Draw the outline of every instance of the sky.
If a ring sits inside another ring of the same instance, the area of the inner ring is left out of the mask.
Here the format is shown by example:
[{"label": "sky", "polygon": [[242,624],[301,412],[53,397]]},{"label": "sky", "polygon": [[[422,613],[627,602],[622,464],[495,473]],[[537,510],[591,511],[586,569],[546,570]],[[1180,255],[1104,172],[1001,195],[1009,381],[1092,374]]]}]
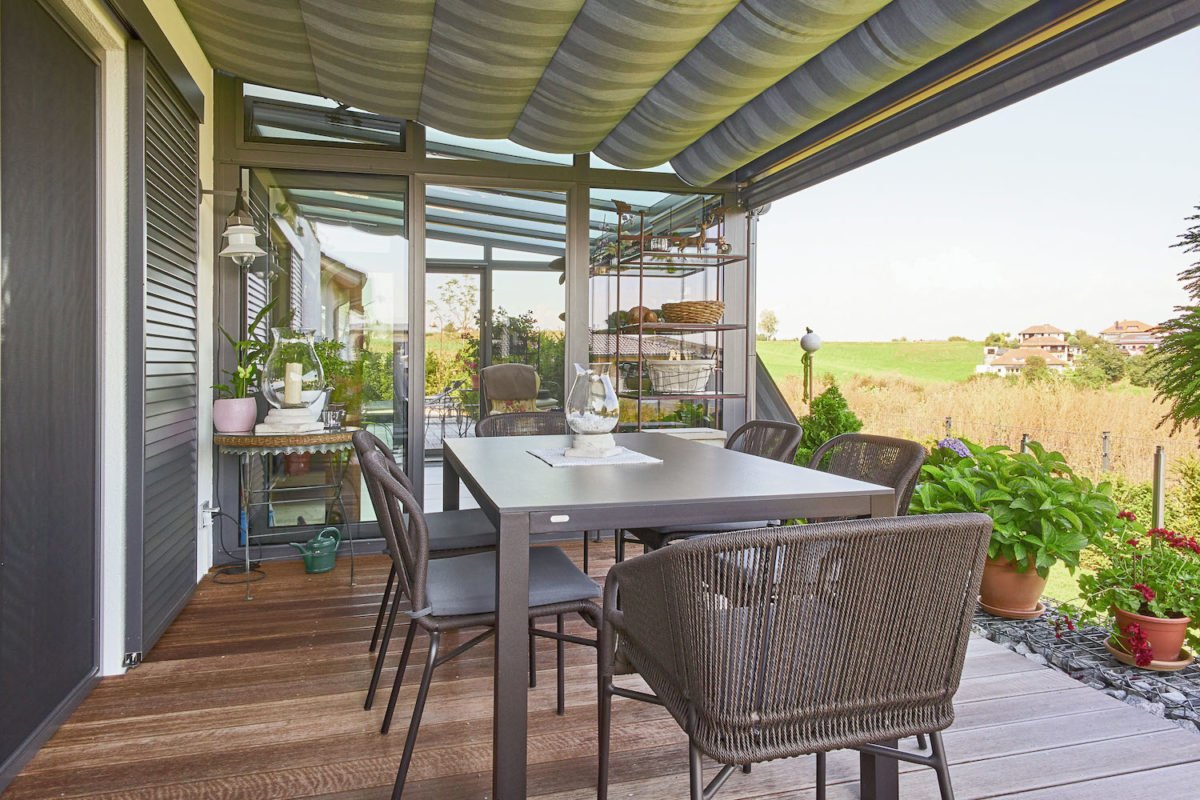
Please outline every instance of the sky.
[{"label": "sky", "polygon": [[758,310],[774,309],[780,321],[779,339],[800,336],[808,325],[828,341],[910,339],[981,338],[991,331],[1015,331],[1038,322],[1095,332],[1119,318],[1161,322],[1186,298],[1175,277],[1194,258],[1171,247],[1200,198],[1200,29],[1194,29],[934,138],[776,202],[758,224]]}]

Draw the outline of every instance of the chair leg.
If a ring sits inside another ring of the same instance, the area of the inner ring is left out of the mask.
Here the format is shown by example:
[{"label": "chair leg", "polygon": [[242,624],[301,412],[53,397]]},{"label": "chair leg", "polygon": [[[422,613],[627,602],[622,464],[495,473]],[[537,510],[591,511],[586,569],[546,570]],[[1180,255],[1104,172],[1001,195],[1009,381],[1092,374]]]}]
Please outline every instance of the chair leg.
[{"label": "chair leg", "polygon": [[411,761],[423,712],[436,662],[440,640],[440,632],[435,631],[430,634],[429,648],[426,663],[407,734],[403,753],[392,795],[393,800],[401,800],[407,774]]},{"label": "chair leg", "polygon": [[924,750],[927,748],[927,737],[923,734],[917,734],[916,737],[917,744],[919,749]]},{"label": "chair leg", "polygon": [[583,570],[586,574],[589,570],[589,548],[590,536],[588,531],[584,531],[583,536]]},{"label": "chair leg", "polygon": [[536,688],[536,677],[537,673],[536,656],[536,638],[533,632],[536,627],[534,619],[530,619],[529,624],[529,688]]},{"label": "chair leg", "polygon": [[941,732],[932,732],[930,736],[932,755],[936,762],[934,768],[937,774],[941,800],[955,800],[949,772],[949,768],[945,753]]},{"label": "chair leg", "polygon": [[704,800],[704,785],[702,769],[702,754],[695,742],[689,736],[689,765],[690,787],[690,800]]},{"label": "chair leg", "polygon": [[743,774],[751,774],[752,770],[752,764],[746,764],[742,766],[742,770]]},{"label": "chair leg", "polygon": [[[561,716],[565,714],[565,669],[564,658],[565,642],[560,637],[556,642],[557,670],[557,702],[556,713]],[[556,632],[561,636],[565,633],[564,614],[557,614],[556,619]]]},{"label": "chair leg", "polygon": [[381,734],[385,735],[389,732],[391,723],[415,637],[415,624],[410,621],[397,671],[393,684],[383,722],[381,726]]},{"label": "chair leg", "polygon": [[369,647],[369,652],[375,652],[381,631],[385,614],[387,611],[396,575],[394,564],[390,570],[386,585],[381,601],[371,641]]},{"label": "chair leg", "polygon": [[612,708],[611,677],[600,674],[598,681],[598,727],[599,741],[598,748],[599,754],[597,788],[597,800],[607,800],[609,765],[610,767],[610,741]]},{"label": "chair leg", "polygon": [[825,800],[826,796],[826,753],[821,752],[816,754],[816,800]]},{"label": "chair leg", "polygon": [[[372,708],[375,695],[382,672],[393,632],[398,610],[401,600],[400,589],[397,585],[392,601],[387,621],[383,634],[364,705],[364,711]],[[406,639],[406,647],[408,643]]]},{"label": "chair leg", "polygon": [[624,533],[623,529],[616,529],[615,534],[615,539],[614,543],[615,547],[615,559],[616,563],[620,563],[624,561],[624,550],[625,546]]}]

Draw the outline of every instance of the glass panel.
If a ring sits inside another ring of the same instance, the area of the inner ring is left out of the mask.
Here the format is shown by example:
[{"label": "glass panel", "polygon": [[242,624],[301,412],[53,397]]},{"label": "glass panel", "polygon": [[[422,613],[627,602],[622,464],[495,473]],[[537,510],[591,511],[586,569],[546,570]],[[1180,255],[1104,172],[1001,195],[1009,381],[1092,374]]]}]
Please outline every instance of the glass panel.
[{"label": "glass panel", "polygon": [[[402,465],[407,454],[409,319],[409,248],[405,221],[406,193],[402,179],[390,179],[384,184],[351,176],[321,175],[298,172],[253,170],[250,185],[266,195],[269,210],[269,293],[273,303],[273,324],[314,329],[329,392],[322,405],[325,409],[345,412],[345,424],[367,428],[388,443]],[[251,477],[251,489],[267,489],[265,512],[251,516],[252,532],[259,535],[266,528],[374,519],[358,468],[344,455],[286,455],[266,459]]]},{"label": "glass panel", "polygon": [[518,164],[553,165],[569,166],[573,164],[574,154],[559,154],[545,152],[526,147],[505,139],[477,139],[459,136],[430,128],[426,128],[426,152],[428,157],[467,160],[497,161]]},{"label": "glass panel", "polygon": [[638,169],[633,169],[621,167],[609,163],[598,156],[594,153],[589,153],[589,164],[592,169],[606,169],[632,172],[632,171],[676,174],[669,161],[653,167]]},{"label": "glass panel", "polygon": [[[701,324],[685,331],[669,327],[661,310],[666,302],[723,300],[723,270],[719,264],[708,263],[716,253],[718,228],[713,222],[721,198],[712,195],[593,189],[590,198],[591,212],[589,318],[592,366],[606,366],[622,394],[622,429],[644,427],[720,427],[724,330]],[[638,258],[638,244],[646,250],[662,251],[660,256]],[[614,200],[629,206],[618,227],[619,216]],[[661,327],[637,327],[639,320]],[[697,363],[693,364],[663,364],[668,361]]]},{"label": "glass panel", "polygon": [[[564,192],[431,186],[427,187],[426,271],[426,457],[438,458],[445,438],[472,435],[480,413],[479,370],[494,363],[525,363],[536,370],[540,383],[538,392],[518,405],[539,409],[562,407],[564,373],[566,196]],[[427,473],[427,483],[440,481],[440,473]]]},{"label": "glass panel", "polygon": [[405,142],[405,120],[372,113],[340,104],[323,97],[243,83],[245,138],[249,141],[285,141],[312,145],[363,146],[403,151]]}]

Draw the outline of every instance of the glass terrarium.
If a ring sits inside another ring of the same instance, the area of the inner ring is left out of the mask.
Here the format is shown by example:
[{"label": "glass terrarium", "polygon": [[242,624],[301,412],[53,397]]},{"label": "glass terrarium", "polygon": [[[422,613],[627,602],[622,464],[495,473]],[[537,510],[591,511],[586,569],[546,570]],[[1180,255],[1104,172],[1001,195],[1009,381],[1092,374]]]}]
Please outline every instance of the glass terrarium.
[{"label": "glass terrarium", "polygon": [[576,376],[566,402],[566,420],[574,434],[571,447],[566,450],[565,455],[574,457],[601,458],[612,456],[620,452],[611,433],[618,422],[620,410],[618,398],[606,369],[587,369],[575,363]]},{"label": "glass terrarium", "polygon": [[322,397],[325,387],[323,369],[314,347],[314,330],[278,327],[272,329],[273,347],[262,370],[261,387],[268,402],[276,408],[312,410]]}]

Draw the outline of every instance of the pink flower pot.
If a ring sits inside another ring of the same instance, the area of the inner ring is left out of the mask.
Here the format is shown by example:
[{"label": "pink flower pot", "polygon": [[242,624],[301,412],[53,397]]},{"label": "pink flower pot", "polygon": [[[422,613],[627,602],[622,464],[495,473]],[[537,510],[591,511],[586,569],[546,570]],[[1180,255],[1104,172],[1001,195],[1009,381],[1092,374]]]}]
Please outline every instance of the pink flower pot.
[{"label": "pink flower pot", "polygon": [[257,417],[257,404],[254,397],[246,398],[226,398],[214,400],[213,409],[213,424],[216,431],[220,433],[241,433],[251,431],[254,427]]}]

